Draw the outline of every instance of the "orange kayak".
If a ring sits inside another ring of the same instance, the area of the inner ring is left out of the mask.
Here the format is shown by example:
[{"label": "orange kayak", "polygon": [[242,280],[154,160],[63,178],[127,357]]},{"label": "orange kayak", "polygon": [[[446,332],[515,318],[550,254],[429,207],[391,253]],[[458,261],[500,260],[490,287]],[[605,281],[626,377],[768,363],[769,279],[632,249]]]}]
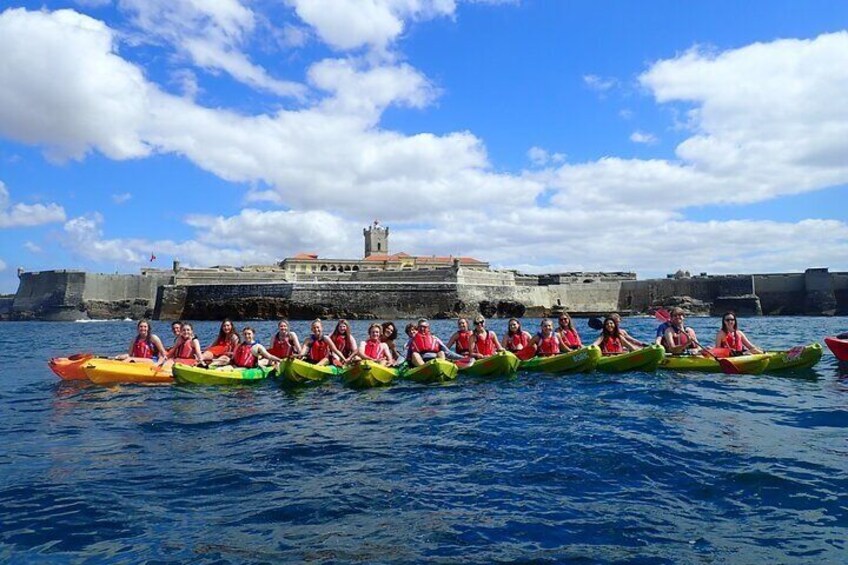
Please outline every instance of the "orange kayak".
[{"label": "orange kayak", "polygon": [[79,353],[67,357],[51,358],[48,362],[49,367],[61,380],[88,380],[83,368],[86,363],[95,357],[93,353]]}]

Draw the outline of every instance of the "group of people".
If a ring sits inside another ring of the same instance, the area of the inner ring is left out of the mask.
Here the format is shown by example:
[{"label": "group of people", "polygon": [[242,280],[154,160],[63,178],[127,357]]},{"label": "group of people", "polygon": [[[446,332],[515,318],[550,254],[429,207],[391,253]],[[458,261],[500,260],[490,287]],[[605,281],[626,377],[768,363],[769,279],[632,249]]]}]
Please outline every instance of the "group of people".
[{"label": "group of people", "polygon": [[[532,335],[523,329],[520,320],[511,317],[502,340],[486,326],[486,319],[478,314],[473,320],[473,330],[466,318],[459,318],[456,330],[446,343],[430,332],[430,322],[423,318],[404,327],[407,339],[403,345],[398,345],[398,330],[394,322],[373,323],[369,326],[366,338],[359,342],[353,337],[347,320],[338,320],[332,333],[325,335],[322,321],[318,318],[311,323],[309,335],[301,342],[286,320],[281,320],[268,348],[257,342],[255,330],[247,325],[239,334],[231,320],[223,319],[216,338],[210,346],[203,350],[190,322],[172,322],[173,343],[168,348],[153,331],[149,320],[138,321],[136,336],[120,359],[146,359],[162,364],[169,360],[212,367],[230,366],[249,368],[294,357],[314,364],[342,366],[366,360],[389,366],[398,366],[405,363],[418,367],[432,359],[481,359],[502,351],[510,351],[525,360],[533,356],[550,356],[575,350],[585,346],[569,314],[563,313],[558,316],[558,327],[549,319],[542,319],[538,333]],[[660,344],[671,354],[699,353],[702,348],[693,329],[684,325],[685,313],[679,307],[670,311],[670,319],[657,328],[655,343]],[[632,337],[621,325],[621,317],[615,312],[604,319],[600,335],[591,344],[599,347],[604,355],[615,355],[638,349],[649,345]],[[738,327],[736,316],[732,311],[722,315],[722,325],[715,337],[715,347],[727,350],[728,355],[761,352]]]}]

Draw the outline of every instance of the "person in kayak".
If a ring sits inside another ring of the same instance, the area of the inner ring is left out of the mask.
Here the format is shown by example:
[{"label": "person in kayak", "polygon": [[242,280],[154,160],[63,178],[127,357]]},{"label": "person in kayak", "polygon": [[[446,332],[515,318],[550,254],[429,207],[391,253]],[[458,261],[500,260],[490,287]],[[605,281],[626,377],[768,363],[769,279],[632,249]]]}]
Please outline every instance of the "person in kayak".
[{"label": "person in kayak", "polygon": [[663,337],[662,344],[666,352],[677,355],[685,353],[692,353],[696,352],[700,349],[696,335],[693,329],[684,326],[685,314],[682,308],[676,307],[670,311],[670,325],[665,331]]},{"label": "person in kayak", "polygon": [[715,344],[715,348],[725,348],[730,350],[730,356],[736,356],[751,353],[762,353],[762,350],[750,342],[744,332],[738,329],[738,324],[736,314],[732,311],[728,311],[722,317],[722,328],[716,333]]},{"label": "person in kayak", "polygon": [[172,354],[174,349],[181,343],[181,329],[183,322],[181,321],[174,321],[171,325],[172,332],[174,340],[171,346],[166,351],[168,355]]},{"label": "person in kayak", "polygon": [[385,366],[393,365],[394,360],[387,344],[382,340],[383,330],[382,326],[377,323],[372,323],[368,329],[368,339],[360,341],[358,349],[353,356],[355,361],[370,360]]},{"label": "person in kayak", "polygon": [[494,355],[496,352],[504,350],[497,337],[496,332],[486,329],[486,319],[481,315],[477,315],[474,321],[474,330],[470,338],[470,353],[473,358],[480,359]]},{"label": "person in kayak", "polygon": [[381,339],[386,345],[389,350],[392,357],[392,365],[400,365],[405,359],[405,351],[403,355],[396,345],[396,341],[398,336],[398,331],[394,322],[388,321],[383,323],[381,327],[382,331]]},{"label": "person in kayak", "polygon": [[180,363],[193,365],[198,363],[202,363],[202,353],[199,340],[194,336],[192,324],[184,321],[181,325],[181,334],[179,342],[175,346],[170,354],[168,354],[168,358]]},{"label": "person in kayak", "polygon": [[554,331],[551,319],[543,319],[540,324],[540,332],[531,338],[528,347],[535,347],[536,356],[545,357],[561,354],[563,347],[560,338]]},{"label": "person in kayak", "polygon": [[320,319],[315,319],[311,325],[311,335],[306,338],[301,347],[300,355],[306,362],[317,365],[327,365],[333,363],[333,358],[344,358],[343,354],[338,349],[331,338],[323,334],[323,327]]},{"label": "person in kayak", "polygon": [[560,339],[561,345],[568,351],[576,350],[582,347],[582,341],[576,329],[574,328],[572,320],[569,314],[564,312],[559,315],[559,326],[556,332],[557,335]]},{"label": "person in kayak", "polygon": [[522,353],[529,345],[532,338],[530,334],[522,329],[520,321],[516,318],[510,318],[507,327],[507,331],[503,339],[503,344],[506,350],[511,352],[523,359],[533,355],[531,354],[526,356]]},{"label": "person in kayak", "polygon": [[620,314],[616,312],[608,314],[608,317],[614,320],[618,326],[621,339],[622,339],[629,343],[632,348],[636,349],[645,347],[648,345],[633,337],[629,333],[629,332],[622,327],[622,319]]},{"label": "person in kayak", "polygon": [[128,349],[128,353],[116,356],[115,359],[120,360],[150,360],[154,362],[167,357],[167,352],[158,336],[153,334],[150,322],[146,319],[142,319],[137,324],[137,335],[130,344]]},{"label": "person in kayak", "polygon": [[598,346],[604,356],[617,355],[637,349],[631,342],[623,337],[618,324],[615,319],[611,317],[607,317],[604,321],[602,332],[592,345]]},{"label": "person in kayak", "polygon": [[263,359],[271,363],[278,363],[282,360],[268,351],[263,345],[255,341],[255,330],[251,327],[247,326],[242,329],[243,340],[236,347],[233,353],[231,364],[236,367],[241,368],[254,368],[260,365]]},{"label": "person in kayak", "polygon": [[222,365],[229,364],[235,349],[240,342],[238,334],[232,321],[227,318],[222,321],[220,326],[218,335],[213,344],[203,351],[202,355],[202,359],[205,363],[209,363],[214,360],[215,364]]},{"label": "person in kayak", "polygon": [[431,360],[436,358],[445,359],[445,352],[446,346],[439,338],[430,333],[430,325],[427,319],[422,318],[417,321],[417,331],[411,341],[411,362],[415,367],[420,366]]},{"label": "person in kayak", "polygon": [[417,326],[413,323],[408,323],[405,328],[405,333],[408,339],[407,340],[404,347],[405,351],[405,361],[410,363],[412,354],[412,341],[417,334]]},{"label": "person in kayak", "polygon": [[457,331],[453,333],[446,345],[447,349],[455,348],[455,352],[462,356],[468,356],[471,352],[470,340],[471,340],[472,333],[469,329],[468,319],[464,318],[459,318],[457,321]]},{"label": "person in kayak", "polygon": [[330,337],[338,350],[342,356],[334,358],[334,364],[338,366],[342,366],[348,363],[353,355],[357,352],[357,346],[356,341],[350,332],[349,322],[341,318],[337,323],[335,328]]},{"label": "person in kayak", "polygon": [[282,359],[292,357],[299,355],[301,350],[301,346],[297,335],[289,329],[289,324],[287,320],[280,320],[278,323],[278,330],[272,338],[271,342],[271,346],[268,352],[273,355]]}]

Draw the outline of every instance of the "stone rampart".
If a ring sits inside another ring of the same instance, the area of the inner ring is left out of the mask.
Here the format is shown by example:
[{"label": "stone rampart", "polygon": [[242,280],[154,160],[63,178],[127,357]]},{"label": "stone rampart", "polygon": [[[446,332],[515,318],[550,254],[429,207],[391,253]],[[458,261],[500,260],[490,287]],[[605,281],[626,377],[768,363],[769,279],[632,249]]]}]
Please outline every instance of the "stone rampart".
[{"label": "stone rampart", "polygon": [[749,295],[754,293],[754,283],[752,275],[730,275],[724,276],[697,277],[682,279],[655,279],[622,281],[621,286],[621,291],[618,302],[618,309],[622,311],[645,312],[652,307],[677,297],[687,297],[706,302],[714,302],[717,298],[723,297]]}]

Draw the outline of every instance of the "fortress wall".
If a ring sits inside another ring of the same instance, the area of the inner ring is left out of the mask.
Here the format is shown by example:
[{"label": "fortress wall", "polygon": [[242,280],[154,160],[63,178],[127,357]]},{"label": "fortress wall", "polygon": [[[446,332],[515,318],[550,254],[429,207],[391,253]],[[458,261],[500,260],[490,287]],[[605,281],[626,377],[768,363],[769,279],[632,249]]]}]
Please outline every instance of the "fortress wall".
[{"label": "fortress wall", "polygon": [[285,272],[281,270],[269,271],[254,271],[222,270],[182,269],[177,272],[174,278],[174,284],[187,286],[200,285],[217,285],[266,284],[281,283],[286,282]]},{"label": "fortress wall", "polygon": [[460,268],[458,272],[457,277],[458,282],[466,284],[482,285],[499,286],[515,286],[516,282],[514,273],[510,271],[484,271]]},{"label": "fortress wall", "polygon": [[455,283],[457,279],[457,274],[455,270],[451,268],[441,268],[429,270],[407,270],[385,271],[360,271],[353,274],[350,280],[367,282],[371,283],[384,282],[402,283],[415,282],[443,283],[446,282]]},{"label": "fortress wall", "polygon": [[685,279],[651,279],[640,281],[622,281],[620,294],[618,302],[618,309],[625,311],[646,311],[653,305],[673,297],[685,296],[709,302],[713,302],[716,298],[724,296],[737,296],[753,294],[755,284],[752,275],[730,275],[718,277],[700,277]]},{"label": "fortress wall", "polygon": [[292,289],[292,302],[299,305],[310,306],[319,311],[362,313],[361,317],[389,318],[437,317],[451,314],[456,311],[459,300],[457,283],[357,283],[311,284],[296,283]]},{"label": "fortress wall", "polygon": [[553,304],[558,304],[557,300],[561,300],[561,305],[568,311],[572,313],[589,313],[610,312],[618,310],[618,305],[622,282],[614,280],[607,281],[599,280],[593,280],[592,282],[563,285],[553,285],[548,287]]},{"label": "fortress wall", "polygon": [[169,282],[171,277],[167,275],[124,275],[86,274],[82,298],[86,300],[115,301],[138,298],[147,300],[152,304],[155,299],[157,288]]},{"label": "fortress wall", "polygon": [[789,274],[763,274],[753,275],[755,293],[760,299],[763,314],[802,314],[805,310],[806,284],[804,273],[791,273]]},{"label": "fortress wall", "polygon": [[848,272],[839,272],[835,273],[831,273],[834,296],[836,301],[837,315],[848,315]]},{"label": "fortress wall", "polygon": [[68,320],[83,319],[88,317],[83,308],[83,295],[85,284],[86,273],[79,271],[61,271],[30,272],[22,273],[20,277],[19,287],[14,299],[12,307],[11,317],[18,319]]}]

